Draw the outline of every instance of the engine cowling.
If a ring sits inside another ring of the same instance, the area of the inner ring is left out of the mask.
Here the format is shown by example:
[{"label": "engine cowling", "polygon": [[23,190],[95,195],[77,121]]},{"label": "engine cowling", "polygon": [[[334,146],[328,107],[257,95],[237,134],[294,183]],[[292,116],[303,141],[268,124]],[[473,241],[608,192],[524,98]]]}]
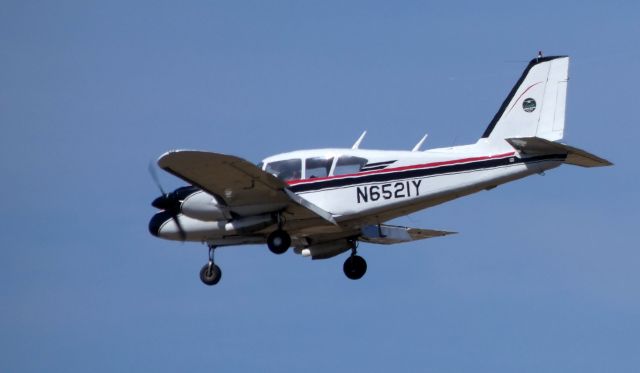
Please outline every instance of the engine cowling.
[{"label": "engine cowling", "polygon": [[[194,241],[203,241],[220,238],[231,235],[236,235],[249,234],[274,224],[275,222],[270,214],[249,217],[228,221],[224,220],[214,221],[204,221],[199,219],[195,219],[182,214],[175,217],[169,212],[163,211],[153,216],[149,224],[149,230],[152,235],[166,239]],[[185,234],[181,237],[180,228],[181,226]],[[180,225],[176,224],[179,220]]]},{"label": "engine cowling", "polygon": [[197,190],[184,198],[181,204],[180,211],[185,215],[192,218],[204,221],[209,221],[226,220],[231,218],[230,214],[226,207],[217,200],[217,198],[201,190]]}]

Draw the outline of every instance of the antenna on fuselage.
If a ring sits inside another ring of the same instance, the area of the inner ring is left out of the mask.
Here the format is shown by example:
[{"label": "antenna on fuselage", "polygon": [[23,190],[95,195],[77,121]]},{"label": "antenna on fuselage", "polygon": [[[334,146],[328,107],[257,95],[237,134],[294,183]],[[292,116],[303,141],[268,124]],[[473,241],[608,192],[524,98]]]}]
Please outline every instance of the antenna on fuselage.
[{"label": "antenna on fuselage", "polygon": [[353,149],[358,149],[365,136],[367,132],[366,130],[365,130],[353,145],[352,148]]},{"label": "antenna on fuselage", "polygon": [[423,144],[427,138],[428,136],[428,134],[425,134],[417,144],[413,147],[412,152],[416,152],[421,150],[420,149]]}]

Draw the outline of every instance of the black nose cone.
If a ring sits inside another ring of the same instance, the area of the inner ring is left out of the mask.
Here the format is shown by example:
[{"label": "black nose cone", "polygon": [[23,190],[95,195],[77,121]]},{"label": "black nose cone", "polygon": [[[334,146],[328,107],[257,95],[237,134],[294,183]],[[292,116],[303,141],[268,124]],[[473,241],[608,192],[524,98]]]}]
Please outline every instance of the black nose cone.
[{"label": "black nose cone", "polygon": [[149,232],[154,236],[159,237],[160,229],[164,223],[168,220],[172,218],[171,214],[165,211],[163,211],[154,215],[149,222]]},{"label": "black nose cone", "polygon": [[159,197],[158,197],[152,201],[151,205],[156,208],[162,210],[169,210],[172,206],[173,201],[170,199],[169,195],[163,195]]}]

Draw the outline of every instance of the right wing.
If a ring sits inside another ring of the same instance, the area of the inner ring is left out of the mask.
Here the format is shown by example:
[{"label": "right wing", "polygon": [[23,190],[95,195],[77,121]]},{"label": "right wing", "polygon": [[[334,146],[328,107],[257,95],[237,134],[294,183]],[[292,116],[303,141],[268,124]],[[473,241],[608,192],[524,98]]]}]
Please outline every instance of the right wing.
[{"label": "right wing", "polygon": [[165,153],[158,159],[158,165],[166,171],[202,189],[223,199],[228,206],[237,206],[263,203],[268,200],[274,203],[286,203],[288,199],[282,191],[287,185],[272,175],[264,172],[254,165],[241,158],[225,154],[197,151],[178,150]]}]

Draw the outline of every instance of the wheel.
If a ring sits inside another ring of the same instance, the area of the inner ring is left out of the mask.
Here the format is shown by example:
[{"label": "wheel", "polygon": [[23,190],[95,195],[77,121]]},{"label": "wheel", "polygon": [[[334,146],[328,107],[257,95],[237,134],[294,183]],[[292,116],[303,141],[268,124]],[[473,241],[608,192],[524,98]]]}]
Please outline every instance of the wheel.
[{"label": "wheel", "polygon": [[353,255],[348,258],[344,261],[343,269],[345,274],[349,279],[356,280],[362,278],[366,272],[367,268],[367,264],[364,258],[357,255]]},{"label": "wheel", "polygon": [[286,252],[290,246],[291,242],[291,238],[287,232],[280,230],[276,230],[269,235],[267,239],[267,244],[270,251],[276,254],[282,254]]},{"label": "wheel", "polygon": [[220,267],[212,263],[206,263],[202,268],[200,272],[200,278],[203,283],[210,286],[217,284],[220,281],[222,274]]}]

